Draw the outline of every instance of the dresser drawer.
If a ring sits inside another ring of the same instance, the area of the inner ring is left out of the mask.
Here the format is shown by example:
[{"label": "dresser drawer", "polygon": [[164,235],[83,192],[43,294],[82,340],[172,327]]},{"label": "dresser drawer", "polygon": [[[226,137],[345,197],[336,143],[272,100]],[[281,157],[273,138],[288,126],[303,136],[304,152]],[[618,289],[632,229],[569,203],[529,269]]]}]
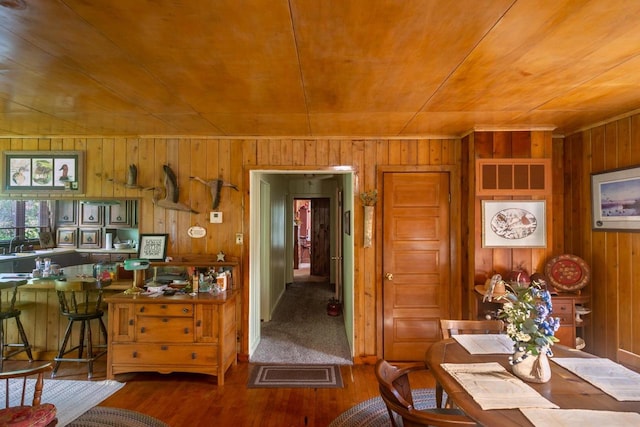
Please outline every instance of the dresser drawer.
[{"label": "dresser drawer", "polygon": [[173,365],[196,366],[205,365],[213,367],[217,364],[217,355],[218,347],[215,345],[184,345],[162,344],[115,344],[111,347],[113,351],[112,358],[114,364],[159,365]]},{"label": "dresser drawer", "polygon": [[194,306],[191,304],[136,304],[136,314],[142,314],[146,316],[171,316],[192,317],[194,313]]},{"label": "dresser drawer", "polygon": [[560,318],[560,324],[574,324],[574,313],[573,309],[574,305],[573,302],[559,302],[553,301],[553,311],[552,316]]},{"label": "dresser drawer", "polygon": [[193,318],[189,317],[155,316],[138,316],[136,326],[136,341],[141,342],[170,342],[193,343],[195,339]]}]

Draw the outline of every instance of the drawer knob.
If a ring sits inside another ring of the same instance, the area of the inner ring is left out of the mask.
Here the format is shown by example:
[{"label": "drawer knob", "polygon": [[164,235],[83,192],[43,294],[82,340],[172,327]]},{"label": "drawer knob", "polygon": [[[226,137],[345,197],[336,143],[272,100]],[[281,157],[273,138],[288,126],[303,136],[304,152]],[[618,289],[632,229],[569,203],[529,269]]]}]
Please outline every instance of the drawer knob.
[{"label": "drawer knob", "polygon": [[146,329],[145,327],[141,327],[140,331],[141,333],[145,333]]},{"label": "drawer knob", "polygon": [[141,313],[145,311],[145,307],[143,306],[141,306],[139,310],[140,313],[141,311]]},{"label": "drawer knob", "polygon": [[200,327],[202,324],[202,320],[197,320],[196,325],[198,327]]},{"label": "drawer knob", "polygon": [[189,334],[189,329],[188,328],[184,328],[184,332],[185,334]]},{"label": "drawer knob", "polygon": [[192,358],[194,361],[197,357],[197,354],[195,353],[196,352],[192,353]]},{"label": "drawer knob", "polygon": [[164,305],[164,304],[160,306],[162,310],[163,309],[166,309],[167,307],[167,305]]},{"label": "drawer knob", "polygon": [[183,310],[183,313],[187,314],[185,313],[189,313],[189,309],[185,307],[186,308],[183,308],[182,312]]},{"label": "drawer knob", "polygon": [[129,319],[128,325],[129,324],[131,327],[134,323],[133,319]]},{"label": "drawer knob", "polygon": [[166,351],[168,350],[168,346],[164,345],[162,345],[161,348],[161,350]]},{"label": "drawer knob", "polygon": [[162,318],[162,322],[164,323],[168,323],[169,319],[167,318]]},{"label": "drawer knob", "polygon": [[138,355],[136,351],[135,350],[132,354],[133,359],[134,358],[137,358]]}]

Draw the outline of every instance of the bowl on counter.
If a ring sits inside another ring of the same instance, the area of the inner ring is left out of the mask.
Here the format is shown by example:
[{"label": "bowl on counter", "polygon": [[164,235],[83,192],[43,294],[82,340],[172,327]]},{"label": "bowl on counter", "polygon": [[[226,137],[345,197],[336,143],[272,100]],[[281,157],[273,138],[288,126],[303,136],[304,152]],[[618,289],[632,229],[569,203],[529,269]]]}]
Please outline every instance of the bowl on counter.
[{"label": "bowl on counter", "polygon": [[113,245],[115,249],[130,249],[131,247],[130,243],[114,243]]},{"label": "bowl on counter", "polygon": [[169,287],[175,289],[182,289],[186,287],[188,283],[186,280],[173,280],[172,282],[168,284]]}]

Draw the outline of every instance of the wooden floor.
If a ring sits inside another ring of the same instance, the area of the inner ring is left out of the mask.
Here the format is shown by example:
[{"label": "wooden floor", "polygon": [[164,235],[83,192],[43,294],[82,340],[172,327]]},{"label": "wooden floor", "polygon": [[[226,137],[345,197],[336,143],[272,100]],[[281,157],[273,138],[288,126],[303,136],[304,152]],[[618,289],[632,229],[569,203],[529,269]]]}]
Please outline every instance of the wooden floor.
[{"label": "wooden floor", "polygon": [[[226,373],[224,387],[217,386],[214,377],[204,375],[140,373],[119,375],[116,379],[127,384],[122,389],[101,403],[100,406],[124,408],[145,413],[161,420],[173,427],[217,425],[239,427],[249,426],[272,427],[326,427],[335,417],[355,404],[378,395],[377,385],[372,365],[341,366],[344,387],[339,389],[310,389],[294,388],[268,389],[246,388],[251,365],[246,363],[240,363]],[[73,362],[63,363],[55,379],[86,380],[86,365]],[[412,374],[411,379],[413,388],[434,388],[433,378],[427,371]],[[105,359],[94,366],[94,380],[104,380],[106,373]],[[5,371],[27,367],[29,362],[5,361]],[[33,365],[44,363],[35,361]]]}]

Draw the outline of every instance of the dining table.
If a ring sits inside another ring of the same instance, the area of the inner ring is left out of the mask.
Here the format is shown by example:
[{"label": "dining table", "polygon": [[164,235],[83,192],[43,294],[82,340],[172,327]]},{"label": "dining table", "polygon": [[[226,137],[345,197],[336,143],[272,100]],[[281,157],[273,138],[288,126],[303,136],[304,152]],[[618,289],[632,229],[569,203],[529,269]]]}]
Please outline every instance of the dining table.
[{"label": "dining table", "polygon": [[[554,362],[554,359],[582,362],[609,362],[606,369],[610,368],[609,364],[623,370],[623,376],[633,378],[637,373],[630,371],[630,375],[626,375],[627,369],[607,359],[602,359],[586,352],[557,344],[552,347],[553,355],[550,359],[551,379],[545,383],[524,382],[519,387],[529,387],[539,395],[541,400],[547,403],[547,407],[556,409],[520,408],[520,393],[514,393],[497,399],[496,409],[484,409],[468,391],[468,383],[463,387],[453,368],[459,369],[467,366],[482,367],[490,366],[507,372],[499,373],[514,383],[521,380],[512,375],[509,360],[509,354],[485,352],[472,353],[457,340],[452,337],[432,344],[425,356],[425,364],[453,404],[482,426],[540,426],[544,423],[533,424],[525,412],[555,411],[550,414],[573,417],[579,413],[584,420],[597,416],[609,416],[610,421],[619,415],[623,417],[640,417],[640,400],[619,400],[583,378],[572,371]],[[622,425],[607,422],[605,425]],[[557,411],[567,409],[579,411]],[[505,405],[499,405],[501,399]],[[630,399],[636,399],[634,394]],[[637,387],[640,391],[640,382]]]}]

